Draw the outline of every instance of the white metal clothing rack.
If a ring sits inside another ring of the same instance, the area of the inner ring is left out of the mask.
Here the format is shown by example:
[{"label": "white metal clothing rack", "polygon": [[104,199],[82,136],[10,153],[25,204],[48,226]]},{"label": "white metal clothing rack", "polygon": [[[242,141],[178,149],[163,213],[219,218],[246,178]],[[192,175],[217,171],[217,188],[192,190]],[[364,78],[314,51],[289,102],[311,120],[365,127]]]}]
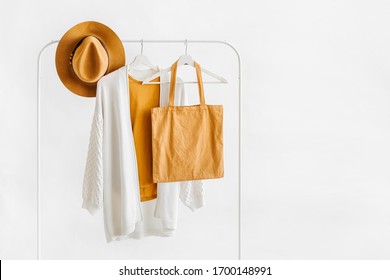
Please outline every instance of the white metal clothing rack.
[{"label": "white metal clothing rack", "polygon": [[[232,45],[225,41],[213,40],[122,40],[123,44],[134,43],[142,44],[146,43],[150,44],[159,43],[163,44],[168,43],[177,43],[186,44],[186,49],[188,44],[221,44],[230,47],[236,54],[238,61],[238,105],[239,135],[238,146],[239,156],[238,169],[239,167],[238,180],[238,259],[241,260],[241,232],[242,222],[241,224],[242,216],[242,172],[241,168],[242,160],[242,118],[241,114],[242,108],[242,78],[241,80],[242,73],[241,58],[237,49]],[[39,260],[41,256],[40,249],[41,242],[40,241],[40,114],[41,68],[41,58],[44,51],[50,46],[58,43],[60,40],[55,40],[45,45],[40,51],[38,55],[37,66],[37,143],[37,259]]]}]

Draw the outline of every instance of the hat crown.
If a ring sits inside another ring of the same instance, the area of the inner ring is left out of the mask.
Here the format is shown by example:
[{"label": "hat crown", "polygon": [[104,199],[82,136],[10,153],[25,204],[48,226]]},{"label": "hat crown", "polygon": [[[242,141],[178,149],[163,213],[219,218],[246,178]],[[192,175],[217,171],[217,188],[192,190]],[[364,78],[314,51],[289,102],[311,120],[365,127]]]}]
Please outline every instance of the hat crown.
[{"label": "hat crown", "polygon": [[90,36],[85,37],[73,53],[72,64],[73,71],[80,80],[87,83],[94,83],[98,81],[107,71],[109,66],[109,59],[108,54],[104,46],[99,39],[95,37],[90,35]]}]

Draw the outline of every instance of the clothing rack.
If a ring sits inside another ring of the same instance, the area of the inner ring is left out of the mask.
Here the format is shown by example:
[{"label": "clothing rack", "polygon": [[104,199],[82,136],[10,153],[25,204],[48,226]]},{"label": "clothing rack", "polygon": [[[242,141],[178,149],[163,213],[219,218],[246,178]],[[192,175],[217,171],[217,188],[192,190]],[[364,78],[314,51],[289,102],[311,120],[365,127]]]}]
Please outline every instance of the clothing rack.
[{"label": "clothing rack", "polygon": [[[238,148],[239,153],[238,172],[238,259],[241,260],[241,232],[242,222],[241,224],[242,216],[242,168],[242,118],[241,114],[242,108],[242,80],[241,78],[242,74],[241,57],[237,49],[232,45],[225,41],[213,40],[145,40],[122,40],[122,43],[127,44],[137,43],[142,45],[145,43],[155,44],[176,43],[185,44],[186,48],[188,44],[221,44],[230,47],[236,54],[238,61],[238,107],[239,111],[238,116],[239,123]],[[37,140],[37,259],[39,260],[41,256],[40,249],[41,242],[40,241],[40,106],[41,84],[41,57],[45,50],[51,45],[58,44],[59,40],[53,40],[45,45],[39,52],[37,62]]]}]

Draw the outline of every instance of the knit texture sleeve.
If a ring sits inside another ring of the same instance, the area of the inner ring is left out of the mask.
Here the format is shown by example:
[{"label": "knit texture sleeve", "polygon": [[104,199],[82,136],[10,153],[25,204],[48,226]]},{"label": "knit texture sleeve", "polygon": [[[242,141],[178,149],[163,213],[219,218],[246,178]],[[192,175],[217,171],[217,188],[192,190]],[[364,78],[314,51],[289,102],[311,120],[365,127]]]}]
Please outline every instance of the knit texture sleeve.
[{"label": "knit texture sleeve", "polygon": [[193,211],[194,211],[204,206],[205,204],[204,192],[203,181],[199,180],[195,181],[186,181],[180,182],[180,200],[188,207]]},{"label": "knit texture sleeve", "polygon": [[94,116],[92,122],[88,152],[85,170],[83,188],[82,194],[83,202],[82,207],[87,210],[93,215],[102,207],[103,201],[103,120],[102,99],[100,85],[98,84]]},{"label": "knit texture sleeve", "polygon": [[[193,211],[197,210],[205,205],[204,184],[202,180],[197,180],[193,181],[184,181],[180,182],[180,192],[179,196],[182,203],[188,207]],[[178,104],[175,105],[185,106],[190,105],[188,101],[183,84],[183,83],[178,83],[176,86],[176,96],[178,96]],[[178,79],[179,82],[181,81],[179,77]]]}]

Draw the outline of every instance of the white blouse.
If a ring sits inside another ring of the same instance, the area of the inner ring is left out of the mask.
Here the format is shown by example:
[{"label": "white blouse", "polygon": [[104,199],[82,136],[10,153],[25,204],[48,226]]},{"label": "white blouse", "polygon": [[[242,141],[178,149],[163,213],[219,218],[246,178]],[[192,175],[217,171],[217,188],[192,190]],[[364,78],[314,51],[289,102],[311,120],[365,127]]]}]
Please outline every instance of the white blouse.
[{"label": "white blouse", "polygon": [[[107,242],[129,238],[140,238],[151,235],[160,236],[172,236],[176,228],[178,212],[178,203],[179,199],[192,210],[198,209],[204,205],[203,181],[192,181],[168,183],[158,183],[157,190],[157,199],[141,203],[140,199],[137,164],[130,116],[128,74],[126,66],[125,66],[99,79],[97,87],[96,102],[94,115],[92,123],[89,147],[86,165],[83,188],[83,207],[93,214],[103,207],[106,238]],[[183,84],[178,80],[176,91],[175,105],[187,105]],[[160,83],[160,106],[167,106],[169,97],[169,83]],[[168,76],[161,76],[160,82],[168,81]]]}]

